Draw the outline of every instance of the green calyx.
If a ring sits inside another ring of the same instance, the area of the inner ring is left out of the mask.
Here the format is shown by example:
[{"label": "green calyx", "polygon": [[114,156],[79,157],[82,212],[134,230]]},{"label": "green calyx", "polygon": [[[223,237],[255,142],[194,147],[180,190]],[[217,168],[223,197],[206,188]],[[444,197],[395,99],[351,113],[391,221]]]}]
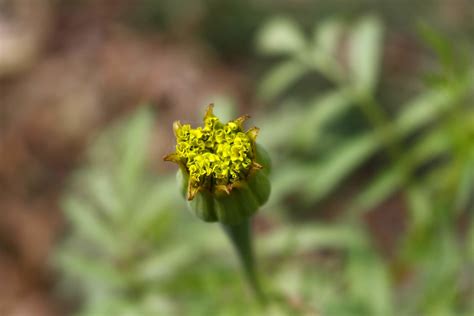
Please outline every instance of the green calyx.
[{"label": "green calyx", "polygon": [[174,130],[177,142],[175,152],[165,157],[165,160],[177,163],[180,167],[178,175],[182,192],[187,199],[192,210],[200,218],[209,222],[214,222],[218,221],[227,224],[236,224],[253,215],[268,198],[270,193],[270,183],[267,177],[271,167],[268,155],[262,147],[255,142],[258,132],[256,127],[244,132],[242,125],[249,116],[243,116],[224,124],[212,113],[212,105],[210,105],[204,118],[204,127],[191,128],[189,124],[183,125],[179,122],[174,122]]}]

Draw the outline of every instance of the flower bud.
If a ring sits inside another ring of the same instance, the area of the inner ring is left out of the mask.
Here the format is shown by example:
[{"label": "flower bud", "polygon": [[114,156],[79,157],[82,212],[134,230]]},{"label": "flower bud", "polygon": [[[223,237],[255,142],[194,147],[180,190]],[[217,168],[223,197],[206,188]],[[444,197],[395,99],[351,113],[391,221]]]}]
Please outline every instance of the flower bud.
[{"label": "flower bud", "polygon": [[262,147],[255,142],[259,129],[255,127],[244,133],[242,125],[249,116],[242,116],[223,125],[212,112],[214,106],[210,105],[204,118],[204,126],[193,129],[190,125],[183,125],[179,122],[175,122],[173,126],[177,142],[175,153],[165,156],[165,160],[177,163],[180,168],[178,172],[178,182],[183,195],[188,201],[190,208],[196,216],[207,222],[219,222],[232,225],[237,224],[254,214],[268,199],[270,192],[270,183],[268,177],[270,170],[270,160],[268,155]]}]

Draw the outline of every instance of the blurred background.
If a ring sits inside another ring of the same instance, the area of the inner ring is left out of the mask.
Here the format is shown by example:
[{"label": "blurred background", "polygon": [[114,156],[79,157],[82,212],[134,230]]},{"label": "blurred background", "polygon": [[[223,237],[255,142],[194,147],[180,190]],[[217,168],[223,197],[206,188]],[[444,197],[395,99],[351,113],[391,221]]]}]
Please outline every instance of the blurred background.
[{"label": "blurred background", "polygon": [[[474,66],[473,62],[474,4],[471,0],[277,0],[136,0],[0,0],[0,295],[0,316],[107,315],[187,315],[468,316],[474,315]],[[200,222],[187,211],[175,185],[175,167],[160,158],[173,150],[172,121],[177,120],[199,124],[206,105],[214,101],[217,115],[227,120],[249,112],[252,118],[249,124],[261,127],[260,141],[273,157],[272,198],[253,219],[258,264],[270,304],[261,310],[243,279],[238,262],[219,226]]]}]

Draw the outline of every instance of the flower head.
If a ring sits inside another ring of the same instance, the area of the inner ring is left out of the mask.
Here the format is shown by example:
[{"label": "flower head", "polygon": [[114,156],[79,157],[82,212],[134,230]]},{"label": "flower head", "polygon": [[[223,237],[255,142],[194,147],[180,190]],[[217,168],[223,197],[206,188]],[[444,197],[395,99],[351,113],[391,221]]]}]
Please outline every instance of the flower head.
[{"label": "flower head", "polygon": [[267,156],[256,142],[258,128],[254,127],[247,131],[243,130],[243,124],[249,116],[243,116],[224,124],[213,114],[213,106],[211,103],[207,110],[202,127],[193,128],[188,124],[181,124],[178,120],[173,126],[176,139],[176,149],[174,153],[167,155],[164,159],[178,164],[186,184],[185,191],[187,199],[191,201],[197,197],[200,192],[205,196],[211,196],[221,200],[236,194],[231,193],[238,191],[237,195],[248,188],[249,183],[253,183],[256,173],[268,174],[269,168]]},{"label": "flower head", "polygon": [[210,105],[204,118],[204,127],[193,128],[188,124],[183,125],[178,121],[173,125],[176,138],[176,152],[165,157],[165,160],[176,162],[189,174],[189,188],[186,197],[191,201],[199,190],[222,191],[228,193],[253,171],[263,167],[255,161],[255,140],[259,129],[255,127],[244,133],[242,124],[249,116],[242,116],[223,125],[213,113],[213,106]]}]

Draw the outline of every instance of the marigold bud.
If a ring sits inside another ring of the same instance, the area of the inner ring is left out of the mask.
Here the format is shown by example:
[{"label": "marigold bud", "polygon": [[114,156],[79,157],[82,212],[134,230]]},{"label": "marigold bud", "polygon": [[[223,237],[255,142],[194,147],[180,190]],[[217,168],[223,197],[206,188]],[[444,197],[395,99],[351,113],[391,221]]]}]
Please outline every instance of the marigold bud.
[{"label": "marigold bud", "polygon": [[268,155],[262,147],[256,143],[258,128],[254,127],[244,133],[243,129],[243,123],[249,116],[242,116],[223,125],[213,113],[213,105],[210,104],[204,118],[204,127],[191,128],[188,124],[182,125],[178,120],[173,126],[177,143],[175,152],[164,157],[165,160],[174,162],[179,165],[178,178],[183,195],[188,201],[190,208],[197,216],[205,221],[212,222],[218,221],[227,224],[237,224],[254,214],[268,199],[270,192],[270,183],[268,177],[270,170],[270,160]]}]

